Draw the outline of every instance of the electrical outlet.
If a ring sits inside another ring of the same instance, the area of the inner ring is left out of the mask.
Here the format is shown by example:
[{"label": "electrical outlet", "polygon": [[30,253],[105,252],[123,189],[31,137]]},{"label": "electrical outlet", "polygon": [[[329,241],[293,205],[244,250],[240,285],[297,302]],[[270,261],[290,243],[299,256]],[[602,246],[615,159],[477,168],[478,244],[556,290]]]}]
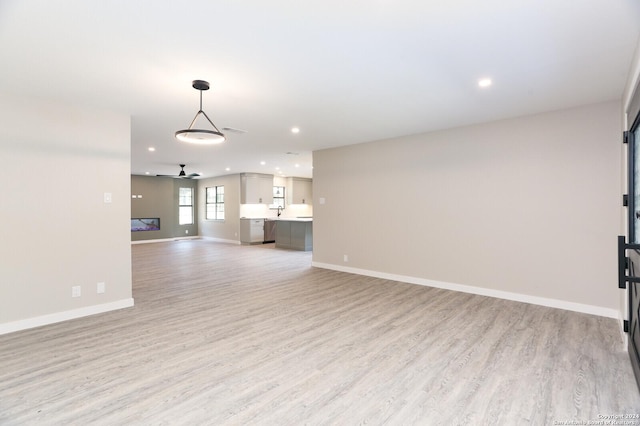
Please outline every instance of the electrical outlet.
[{"label": "electrical outlet", "polygon": [[72,297],[80,297],[81,295],[81,287],[79,286],[73,286],[72,289]]},{"label": "electrical outlet", "polygon": [[348,262],[348,255],[345,254],[343,257],[344,262]]},{"label": "electrical outlet", "polygon": [[97,293],[100,294],[105,293],[106,289],[105,283],[103,282],[98,282],[97,285]]},{"label": "electrical outlet", "polygon": [[105,192],[104,195],[104,203],[112,203],[112,193]]},{"label": "electrical outlet", "polygon": [[189,232],[189,230],[185,230],[185,234],[188,234]]}]

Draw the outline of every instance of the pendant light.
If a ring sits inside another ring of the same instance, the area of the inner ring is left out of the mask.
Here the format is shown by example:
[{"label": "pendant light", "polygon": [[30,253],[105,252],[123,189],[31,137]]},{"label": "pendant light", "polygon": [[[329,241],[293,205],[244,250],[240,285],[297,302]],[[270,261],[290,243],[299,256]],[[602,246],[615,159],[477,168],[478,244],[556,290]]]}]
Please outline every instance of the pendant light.
[{"label": "pendant light", "polygon": [[[200,109],[196,114],[190,125],[187,129],[176,131],[175,136],[179,141],[197,144],[217,144],[225,141],[225,136],[215,125],[203,110],[202,107],[202,92],[209,89],[209,84],[207,81],[199,80],[194,80],[192,83],[192,87],[200,92]],[[203,115],[215,130],[199,129],[194,129],[193,127],[199,115]]]}]

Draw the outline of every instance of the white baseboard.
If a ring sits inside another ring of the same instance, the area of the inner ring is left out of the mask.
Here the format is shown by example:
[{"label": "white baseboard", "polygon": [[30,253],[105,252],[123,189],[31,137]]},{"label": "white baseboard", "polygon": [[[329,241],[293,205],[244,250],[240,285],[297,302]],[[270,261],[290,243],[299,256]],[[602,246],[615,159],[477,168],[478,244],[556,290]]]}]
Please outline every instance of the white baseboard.
[{"label": "white baseboard", "polygon": [[618,310],[596,306],[583,304],[560,300],[527,295],[459,284],[437,281],[427,279],[386,273],[318,262],[312,262],[312,266],[321,268],[379,278],[444,289],[515,301],[561,309],[617,319],[621,318]]},{"label": "white baseboard", "polygon": [[131,241],[131,244],[145,244],[152,243],[167,242],[179,240],[185,240],[200,239],[203,237],[197,236],[190,236],[188,237],[177,237],[161,239],[157,239],[141,240]]},{"label": "white baseboard", "polygon": [[169,242],[181,240],[185,240],[202,239],[210,241],[225,243],[240,245],[242,243],[238,240],[231,240],[218,238],[214,237],[200,236],[192,236],[188,237],[178,237],[162,239],[141,240],[135,241],[131,241],[131,244],[144,244],[165,242]]},{"label": "white baseboard", "polygon": [[629,333],[624,331],[624,323],[628,318],[628,292],[625,288],[621,296],[621,302],[619,316],[618,318],[620,326],[620,332],[622,337],[623,345],[624,350],[626,351],[628,347],[628,339]]},{"label": "white baseboard", "polygon": [[12,322],[0,324],[0,335],[47,325],[60,322],[106,312],[130,307],[134,306],[134,298],[130,298],[104,304],[96,305],[45,315]]}]

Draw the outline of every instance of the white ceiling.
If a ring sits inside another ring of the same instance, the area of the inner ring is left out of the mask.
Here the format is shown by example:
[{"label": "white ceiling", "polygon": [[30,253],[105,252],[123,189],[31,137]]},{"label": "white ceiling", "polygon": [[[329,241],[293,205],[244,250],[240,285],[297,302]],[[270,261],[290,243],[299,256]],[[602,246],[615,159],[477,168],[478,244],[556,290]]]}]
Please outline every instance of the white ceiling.
[{"label": "white ceiling", "polygon": [[[640,6],[637,0],[485,0],[340,0],[188,0],[174,1],[108,0],[0,0],[0,92],[41,97],[124,112],[132,117],[132,174],[177,174],[177,163],[187,163],[187,173],[200,172],[206,177],[241,172],[277,173],[276,166],[286,175],[311,176],[311,152],[318,149],[406,135],[616,99],[622,96],[640,30]],[[247,134],[228,134],[228,141],[218,146],[194,146],[176,142],[173,132],[187,127],[200,106],[197,91],[190,86],[193,79],[209,80],[212,89],[203,93],[203,108],[217,126],[245,129]],[[477,80],[488,76],[495,82],[489,89],[479,89]],[[302,130],[296,135],[289,131],[294,125]]]}]

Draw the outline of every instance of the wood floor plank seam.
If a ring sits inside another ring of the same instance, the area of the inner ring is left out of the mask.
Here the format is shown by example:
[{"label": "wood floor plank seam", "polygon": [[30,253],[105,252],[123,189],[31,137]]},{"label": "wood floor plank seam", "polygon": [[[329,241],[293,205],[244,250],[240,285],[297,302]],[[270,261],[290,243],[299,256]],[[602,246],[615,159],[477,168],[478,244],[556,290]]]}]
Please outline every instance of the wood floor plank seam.
[{"label": "wood floor plank seam", "polygon": [[312,253],[276,249],[274,245],[242,246],[205,240],[184,240],[132,246],[134,307],[0,336],[0,425],[117,425],[355,425],[546,425],[569,420],[588,422],[605,413],[626,414],[640,413],[640,395],[614,319],[311,267]]}]

